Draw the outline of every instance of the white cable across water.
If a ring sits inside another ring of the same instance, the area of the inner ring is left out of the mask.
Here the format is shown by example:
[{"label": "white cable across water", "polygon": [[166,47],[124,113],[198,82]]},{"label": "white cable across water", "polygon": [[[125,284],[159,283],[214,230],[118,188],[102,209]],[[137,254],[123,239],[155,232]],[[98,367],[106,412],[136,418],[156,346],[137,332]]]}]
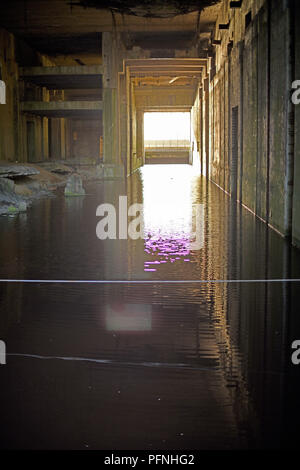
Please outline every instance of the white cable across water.
[{"label": "white cable across water", "polygon": [[39,284],[44,283],[78,284],[177,284],[196,283],[200,284],[213,283],[267,283],[290,282],[300,282],[300,279],[296,278],[284,279],[276,278],[272,279],[221,279],[199,280],[139,280],[86,280],[76,279],[72,280],[68,279],[0,279],[0,283],[35,283]]},{"label": "white cable across water", "polygon": [[65,356],[49,356],[32,354],[12,353],[6,353],[7,356],[19,357],[46,360],[61,360],[68,361],[91,362],[101,364],[118,365],[134,367],[144,367],[175,368],[210,371],[214,371],[217,369],[214,367],[199,367],[184,363],[172,363],[150,362],[131,362],[119,361],[108,359],[102,359],[81,357]]}]

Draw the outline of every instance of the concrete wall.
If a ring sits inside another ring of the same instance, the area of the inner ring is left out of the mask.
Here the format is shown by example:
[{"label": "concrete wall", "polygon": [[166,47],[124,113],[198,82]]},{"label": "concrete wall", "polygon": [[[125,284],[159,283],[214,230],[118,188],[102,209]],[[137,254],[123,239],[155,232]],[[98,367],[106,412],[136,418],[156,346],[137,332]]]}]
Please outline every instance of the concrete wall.
[{"label": "concrete wall", "polygon": [[[294,243],[300,246],[300,175],[300,104],[295,106],[295,134],[294,173],[294,182],[293,205],[293,239]],[[295,79],[300,79],[300,28],[299,20],[300,16],[300,3],[296,1],[294,18],[295,34]]]},{"label": "concrete wall", "polygon": [[[216,73],[210,76],[209,158],[209,178],[238,200],[247,208],[283,235],[290,237],[292,234],[294,243],[300,243],[300,191],[297,187],[297,178],[300,174],[299,152],[300,118],[299,109],[295,106],[295,124],[294,183],[292,232],[286,221],[286,214],[289,210],[287,186],[287,137],[288,107],[291,94],[291,83],[288,79],[288,55],[287,40],[289,32],[288,23],[288,12],[284,0],[272,1],[245,0],[240,9],[229,9],[229,0],[223,3],[214,36],[221,41],[221,45],[215,46],[215,55]],[[293,40],[296,74],[295,79],[300,78],[299,47],[299,26],[296,25]],[[229,23],[229,30],[218,30],[218,23]],[[294,20],[299,16],[299,4],[295,2],[297,11],[291,15]],[[252,19],[246,27],[246,15],[251,11]],[[235,127],[234,112],[238,117]],[[237,155],[234,151],[235,141],[237,145]],[[205,140],[205,128],[201,138]]]},{"label": "concrete wall", "polygon": [[18,98],[18,66],[16,62],[16,46],[14,37],[3,29],[0,29],[0,63],[2,79],[6,85],[6,104],[0,104],[0,160],[7,160],[14,161],[19,160],[19,156],[18,141],[20,121],[19,121]]},{"label": "concrete wall", "polygon": [[50,59],[37,53],[16,37],[3,29],[0,29],[0,63],[2,80],[6,83],[6,104],[0,104],[0,160],[24,162],[29,161],[33,162],[47,159],[49,155],[48,136],[48,123],[46,118],[28,114],[24,114],[20,112],[20,102],[27,99],[36,100],[49,101],[49,95],[48,90],[27,84],[19,80],[19,67],[39,65],[44,66],[53,65]]},{"label": "concrete wall", "polygon": [[96,119],[92,120],[85,120],[69,119],[68,131],[70,134],[70,145],[68,153],[68,157],[74,158],[79,161],[80,159],[96,163],[100,157],[100,137],[102,134],[102,121]]}]

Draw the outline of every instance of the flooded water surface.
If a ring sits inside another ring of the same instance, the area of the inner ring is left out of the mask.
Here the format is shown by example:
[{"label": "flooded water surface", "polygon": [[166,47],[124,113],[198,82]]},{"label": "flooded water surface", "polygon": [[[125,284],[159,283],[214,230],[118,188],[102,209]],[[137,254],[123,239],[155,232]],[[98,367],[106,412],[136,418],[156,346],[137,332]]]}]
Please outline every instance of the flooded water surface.
[{"label": "flooded water surface", "polygon": [[[61,195],[35,202],[26,214],[0,219],[0,278],[6,279],[35,280],[33,283],[0,282],[0,337],[6,344],[6,365],[0,365],[1,447],[40,449],[221,449],[294,447],[298,446],[300,367],[291,362],[293,340],[300,339],[299,282],[266,282],[271,279],[300,279],[300,253],[245,209],[230,201],[228,196],[203,177],[196,176],[189,165],[148,165],[124,182],[110,181],[87,185],[85,197],[67,198]],[[127,206],[143,203],[142,224],[136,230],[143,230],[144,238],[120,238],[119,228],[122,215],[119,196],[127,196]],[[100,218],[96,214],[97,207],[105,203],[114,205],[116,217],[116,238],[101,240],[95,234]],[[62,283],[63,280],[108,281],[104,283]],[[198,206],[200,219],[197,231],[195,211]],[[198,247],[191,243],[199,232]],[[256,282],[223,282],[229,280],[247,280]]]}]

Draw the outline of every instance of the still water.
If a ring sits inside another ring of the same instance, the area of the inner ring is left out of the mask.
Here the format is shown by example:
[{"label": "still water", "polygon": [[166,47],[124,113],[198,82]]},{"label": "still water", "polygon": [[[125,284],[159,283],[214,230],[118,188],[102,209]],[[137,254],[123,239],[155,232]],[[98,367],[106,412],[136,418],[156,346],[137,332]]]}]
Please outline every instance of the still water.
[{"label": "still water", "polygon": [[[192,167],[183,165],[148,165],[124,182],[111,181],[86,185],[86,197],[65,199],[63,195],[35,202],[26,214],[0,219],[0,277],[5,279],[60,280],[122,280],[122,283],[6,283],[0,283],[0,338],[7,343],[7,365],[0,365],[0,447],[40,449],[224,449],[298,447],[300,367],[291,363],[291,342],[300,338],[299,283],[284,282],[212,283],[185,282],[196,280],[256,280],[300,278],[300,253],[246,210],[231,202],[227,195],[203,177],[194,174]],[[145,239],[99,240],[96,235],[96,207],[104,202],[114,204],[118,215],[119,195],[128,195],[128,205],[142,202]],[[198,251],[189,249],[194,204],[203,204],[203,245]]]}]

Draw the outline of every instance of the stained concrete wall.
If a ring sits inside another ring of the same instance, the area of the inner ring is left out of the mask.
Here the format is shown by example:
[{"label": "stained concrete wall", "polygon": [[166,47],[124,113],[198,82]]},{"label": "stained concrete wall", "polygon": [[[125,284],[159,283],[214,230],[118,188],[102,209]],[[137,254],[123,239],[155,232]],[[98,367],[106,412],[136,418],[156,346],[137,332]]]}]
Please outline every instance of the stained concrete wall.
[{"label": "stained concrete wall", "polygon": [[0,160],[7,160],[14,161],[19,160],[19,155],[18,142],[20,121],[19,121],[18,98],[18,67],[16,60],[15,40],[13,36],[4,30],[0,28],[0,63],[2,79],[6,85],[6,104],[0,104]]},{"label": "stained concrete wall", "polygon": [[[294,165],[294,181],[293,204],[293,232],[292,234],[294,243],[300,246],[300,175],[300,104],[295,106],[295,142]],[[300,80],[300,26],[299,22],[300,14],[300,3],[296,1],[295,10],[294,20],[295,34],[295,79]]]},{"label": "stained concrete wall", "polygon": [[92,120],[84,119],[86,120],[79,120],[73,119],[69,120],[68,131],[70,134],[70,147],[68,153],[68,157],[75,158],[75,159],[97,163],[100,158],[100,138],[102,135],[102,121],[96,119]]},{"label": "stained concrete wall", "polygon": [[[238,200],[247,208],[283,235],[291,236],[285,220],[285,212],[287,201],[285,188],[287,171],[286,155],[287,143],[287,114],[291,84],[287,81],[288,61],[287,45],[288,29],[288,11],[284,0],[274,2],[249,0],[242,3],[242,9],[229,9],[229,0],[223,3],[215,32],[215,38],[221,40],[221,45],[216,45],[215,52],[216,73],[210,75],[209,155],[209,178]],[[295,108],[295,134],[293,214],[292,228],[294,243],[300,243],[300,191],[297,187],[297,178],[300,174],[299,152],[300,118],[299,109]],[[294,35],[296,75],[294,79],[300,78],[299,51],[299,26],[296,25]],[[218,23],[229,23],[229,30],[218,30]],[[236,138],[237,145],[237,162],[233,150],[233,142]],[[233,130],[233,112],[237,112],[237,125]],[[246,16],[250,11],[252,16],[251,21],[246,26]],[[299,4],[295,2],[297,10],[293,18],[299,17]],[[206,139],[203,128],[202,138]]]},{"label": "stained concrete wall", "polygon": [[6,83],[6,104],[0,105],[0,160],[24,162],[29,161],[40,161],[48,158],[49,154],[48,149],[48,128],[47,119],[38,116],[27,114],[20,113],[20,101],[28,99],[49,101],[49,93],[44,89],[34,86],[26,84],[20,80],[19,67],[39,65],[44,66],[53,65],[52,61],[46,56],[42,56],[34,51],[22,41],[4,29],[0,29],[0,63],[2,80]]}]

